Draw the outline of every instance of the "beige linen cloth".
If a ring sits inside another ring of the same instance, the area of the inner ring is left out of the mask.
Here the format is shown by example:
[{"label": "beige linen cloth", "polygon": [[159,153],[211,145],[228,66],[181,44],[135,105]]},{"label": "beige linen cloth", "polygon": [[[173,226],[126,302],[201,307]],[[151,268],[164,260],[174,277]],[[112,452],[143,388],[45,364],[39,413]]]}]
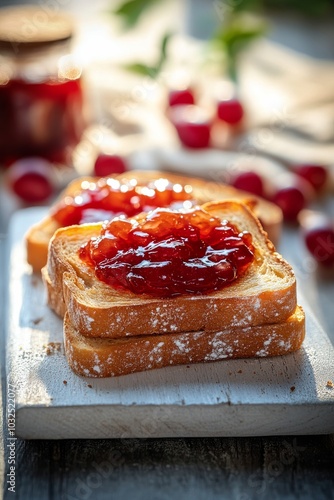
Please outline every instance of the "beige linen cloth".
[{"label": "beige linen cloth", "polygon": [[316,161],[334,165],[334,61],[314,59],[266,40],[262,40],[252,46],[243,57],[240,66],[240,89],[247,105],[249,120],[252,132],[247,135],[248,143],[254,145],[258,151],[279,157],[291,161]]}]

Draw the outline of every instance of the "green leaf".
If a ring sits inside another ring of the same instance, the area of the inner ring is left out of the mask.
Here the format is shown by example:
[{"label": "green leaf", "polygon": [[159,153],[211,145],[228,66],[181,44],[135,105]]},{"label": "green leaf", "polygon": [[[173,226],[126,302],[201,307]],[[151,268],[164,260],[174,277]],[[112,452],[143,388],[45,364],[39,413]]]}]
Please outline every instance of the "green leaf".
[{"label": "green leaf", "polygon": [[120,4],[112,13],[122,18],[125,27],[130,28],[134,27],[138,22],[141,16],[152,6],[161,0],[127,0]]},{"label": "green leaf", "polygon": [[166,33],[163,37],[160,44],[160,53],[158,61],[156,67],[159,73],[163,65],[166,61],[168,56],[167,52],[169,43],[173,35],[172,33]]},{"label": "green leaf", "polygon": [[233,15],[228,23],[222,26],[219,32],[214,36],[212,41],[216,45],[220,45],[223,50],[225,49],[229,54],[237,53],[243,47],[255,39],[265,34],[267,30],[267,27],[265,23],[260,21],[254,21],[246,16]]},{"label": "green leaf", "polygon": [[124,65],[125,69],[134,73],[145,76],[149,76],[151,78],[156,78],[157,74],[157,68],[155,67],[149,66],[139,62],[135,62]]},{"label": "green leaf", "polygon": [[237,76],[236,71],[237,58],[240,51],[251,42],[257,38],[265,34],[267,30],[267,25],[263,22],[248,15],[236,14],[231,14],[228,19],[228,20],[220,29],[218,33],[213,37],[211,42],[212,46],[226,54],[229,74],[232,79],[236,80]]},{"label": "green leaf", "polygon": [[167,55],[167,49],[169,42],[173,35],[172,33],[166,33],[163,37],[161,43],[161,57],[164,59],[166,59]]},{"label": "green leaf", "polygon": [[168,44],[172,36],[172,33],[166,33],[162,38],[160,45],[160,52],[156,64],[151,65],[147,65],[143,63],[139,62],[135,62],[124,65],[124,68],[130,71],[141,75],[148,76],[153,79],[158,77],[159,74],[167,58],[167,54]]},{"label": "green leaf", "polygon": [[297,12],[306,16],[312,17],[316,16],[317,17],[332,16],[334,11],[333,7],[333,0],[270,0],[266,0],[264,3],[265,7],[276,9],[283,10],[283,9],[289,12]]}]

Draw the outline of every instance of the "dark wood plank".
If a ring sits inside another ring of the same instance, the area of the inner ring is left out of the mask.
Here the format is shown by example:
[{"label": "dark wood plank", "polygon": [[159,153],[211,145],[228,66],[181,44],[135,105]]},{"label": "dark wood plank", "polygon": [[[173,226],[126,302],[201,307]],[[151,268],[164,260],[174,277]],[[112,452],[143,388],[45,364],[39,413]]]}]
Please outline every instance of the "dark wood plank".
[{"label": "dark wood plank", "polygon": [[[323,500],[334,498],[334,438],[329,436],[251,438],[169,439],[117,440],[17,441],[17,458],[16,499],[115,499],[119,500],[138,499],[149,499],[166,500],[171,498],[194,499],[209,499],[234,498],[240,500],[268,498],[309,498]],[[7,491],[4,498],[12,498]]]}]

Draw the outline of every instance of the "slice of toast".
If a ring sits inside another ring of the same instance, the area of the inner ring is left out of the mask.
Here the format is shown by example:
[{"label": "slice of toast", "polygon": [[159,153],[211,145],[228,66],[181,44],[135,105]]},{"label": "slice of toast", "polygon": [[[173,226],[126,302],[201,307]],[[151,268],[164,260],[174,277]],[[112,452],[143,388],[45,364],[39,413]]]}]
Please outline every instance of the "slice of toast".
[{"label": "slice of toast", "polygon": [[[246,200],[260,219],[271,240],[276,244],[279,238],[282,221],[282,214],[280,209],[275,205],[254,195],[240,191],[230,186],[218,183],[204,181],[204,180],[157,171],[131,171],[114,177],[120,181],[132,179],[136,179],[140,183],[145,184],[156,180],[160,178],[165,178],[174,184],[191,185],[193,189],[193,197],[199,205],[211,201],[229,199],[237,199]],[[61,227],[50,214],[46,218],[32,226],[28,231],[26,235],[27,261],[32,267],[34,272],[39,272],[46,263],[47,259],[48,244],[55,231]],[[83,177],[75,180],[61,193],[60,198],[73,195],[81,190],[81,185],[83,181],[94,182],[98,181],[96,177]]]},{"label": "slice of toast", "polygon": [[69,365],[76,374],[88,377],[107,377],[125,375],[131,373],[175,365],[214,361],[228,359],[275,356],[282,355],[295,351],[301,347],[305,334],[305,317],[302,309],[298,306],[293,314],[283,322],[249,327],[227,328],[217,332],[207,331],[190,332],[130,337],[118,339],[89,338],[82,335],[72,326],[67,312],[64,319],[64,338],[65,352]]},{"label": "slice of toast", "polygon": [[144,294],[136,294],[128,290],[117,290],[96,278],[94,270],[79,258],[78,249],[92,237],[98,235],[102,224],[86,224],[57,230],[50,242],[47,266],[43,273],[50,294],[48,300],[50,306],[62,313],[67,309],[71,325],[84,336],[119,338],[119,337],[205,330],[215,332],[231,327],[242,327],[284,322],[296,309],[296,281],[291,267],[275,250],[273,244],[269,241],[258,220],[246,205],[238,201],[209,202],[201,207],[222,220],[226,219],[233,224],[241,231],[248,231],[252,234],[255,258],[245,273],[227,287],[217,291],[199,295],[182,295],[166,299],[157,298]]}]

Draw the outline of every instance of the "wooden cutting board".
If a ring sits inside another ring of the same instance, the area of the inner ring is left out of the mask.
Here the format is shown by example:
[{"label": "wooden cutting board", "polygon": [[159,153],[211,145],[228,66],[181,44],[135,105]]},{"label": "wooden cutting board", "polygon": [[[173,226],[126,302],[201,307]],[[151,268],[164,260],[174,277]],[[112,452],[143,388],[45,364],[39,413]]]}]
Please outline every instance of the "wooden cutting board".
[{"label": "wooden cutting board", "polygon": [[[322,434],[334,432],[334,390],[327,381],[334,381],[334,350],[332,341],[316,319],[308,302],[299,294],[299,303],[304,307],[307,318],[307,334],[303,348],[297,353],[272,359],[231,360],[206,364],[172,367],[110,379],[95,379],[81,378],[73,374],[67,365],[63,350],[61,320],[46,306],[43,286],[40,278],[32,273],[25,260],[24,233],[31,224],[41,219],[45,213],[44,209],[34,208],[17,212],[11,222],[9,240],[9,280],[7,336],[7,380],[15,395],[16,407],[16,435],[29,439],[164,437],[243,436],[302,434]],[[330,285],[327,292],[333,296],[334,287]]]}]

